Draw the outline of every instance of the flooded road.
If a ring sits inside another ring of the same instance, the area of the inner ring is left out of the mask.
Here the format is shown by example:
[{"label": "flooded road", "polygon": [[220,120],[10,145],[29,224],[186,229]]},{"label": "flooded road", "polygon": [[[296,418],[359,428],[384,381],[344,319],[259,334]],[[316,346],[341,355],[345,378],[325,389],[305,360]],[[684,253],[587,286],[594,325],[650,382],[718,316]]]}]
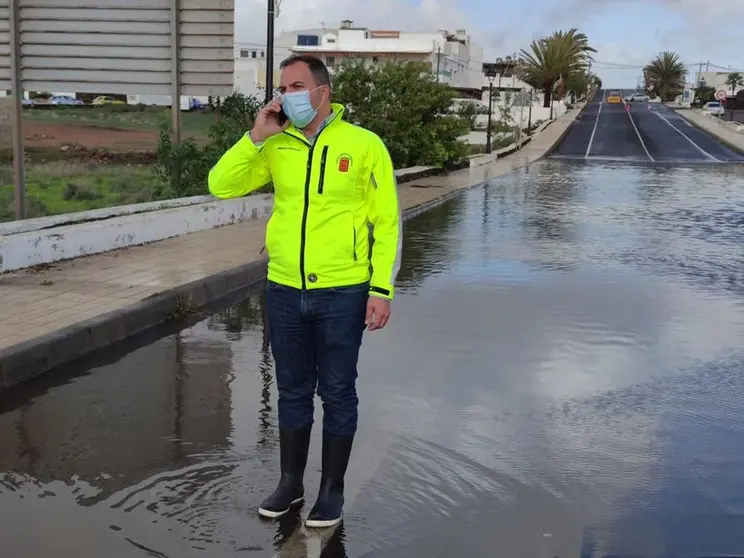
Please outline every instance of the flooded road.
[{"label": "flooded road", "polygon": [[[37,383],[0,398],[0,536],[4,556],[119,556],[446,557],[520,556],[534,558],[624,556],[707,557],[744,555],[744,208],[744,167],[737,165],[674,166],[546,160],[475,188],[406,224],[401,286],[388,329],[365,336],[360,366],[360,427],[347,478],[346,519],[339,531],[313,535],[298,526],[310,507],[278,524],[259,520],[255,507],[275,483],[278,452],[274,374],[263,327],[261,294],[182,330],[83,370],[72,371],[55,385]],[[313,502],[320,475],[320,431],[315,429],[306,479],[309,500]]]}]

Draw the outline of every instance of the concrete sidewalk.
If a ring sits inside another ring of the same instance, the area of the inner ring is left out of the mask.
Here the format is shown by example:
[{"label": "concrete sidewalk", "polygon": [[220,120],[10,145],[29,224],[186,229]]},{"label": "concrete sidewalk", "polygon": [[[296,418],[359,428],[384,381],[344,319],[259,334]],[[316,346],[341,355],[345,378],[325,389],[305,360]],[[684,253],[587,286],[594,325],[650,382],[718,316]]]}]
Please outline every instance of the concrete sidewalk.
[{"label": "concrete sidewalk", "polygon": [[[190,234],[149,244],[0,275],[0,389],[13,385],[173,318],[181,317],[246,288],[265,277],[265,256],[260,253],[264,243],[265,218]],[[573,109],[552,123],[519,151],[500,159],[446,175],[419,179],[400,186],[400,203],[406,219],[432,207],[465,189],[533,162],[547,154],[564,136],[581,109]]]},{"label": "concrete sidewalk", "polygon": [[[735,130],[731,123],[726,123],[711,115],[709,115],[695,109],[679,110],[675,109],[675,112],[699,128],[713,136],[732,149],[740,153],[744,153],[744,133]],[[744,129],[740,126],[738,127]]]}]

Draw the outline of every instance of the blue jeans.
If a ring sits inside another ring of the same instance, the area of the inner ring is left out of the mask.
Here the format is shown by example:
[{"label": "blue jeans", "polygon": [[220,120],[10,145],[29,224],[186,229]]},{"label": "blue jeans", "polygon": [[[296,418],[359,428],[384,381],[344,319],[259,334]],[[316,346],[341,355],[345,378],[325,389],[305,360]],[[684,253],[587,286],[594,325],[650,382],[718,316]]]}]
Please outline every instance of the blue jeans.
[{"label": "blue jeans", "polygon": [[276,378],[279,396],[278,407],[279,425],[286,428],[301,428],[312,425],[314,412],[314,397],[316,390],[323,403],[323,431],[340,437],[356,433],[358,417],[358,401],[356,386],[358,357],[364,330],[369,283],[351,286],[303,291],[268,281],[266,303],[269,339],[276,366]]}]

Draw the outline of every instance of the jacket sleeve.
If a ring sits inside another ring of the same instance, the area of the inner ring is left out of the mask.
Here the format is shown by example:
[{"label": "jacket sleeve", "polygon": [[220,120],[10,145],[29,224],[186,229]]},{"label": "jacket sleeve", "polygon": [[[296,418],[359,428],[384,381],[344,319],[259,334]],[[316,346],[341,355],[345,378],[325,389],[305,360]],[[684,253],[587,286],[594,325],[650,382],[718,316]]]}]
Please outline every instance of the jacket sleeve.
[{"label": "jacket sleeve", "polygon": [[226,152],[210,171],[208,178],[208,188],[210,193],[218,198],[234,198],[244,196],[267,184],[271,179],[271,174],[268,162],[260,147],[255,144],[247,133]]},{"label": "jacket sleeve", "polygon": [[400,267],[402,242],[402,222],[399,205],[396,176],[391,158],[383,142],[376,136],[371,149],[371,172],[368,199],[368,218],[373,226],[373,243],[371,259],[372,271],[370,286],[370,295],[377,296],[390,300],[394,299],[394,283]]}]

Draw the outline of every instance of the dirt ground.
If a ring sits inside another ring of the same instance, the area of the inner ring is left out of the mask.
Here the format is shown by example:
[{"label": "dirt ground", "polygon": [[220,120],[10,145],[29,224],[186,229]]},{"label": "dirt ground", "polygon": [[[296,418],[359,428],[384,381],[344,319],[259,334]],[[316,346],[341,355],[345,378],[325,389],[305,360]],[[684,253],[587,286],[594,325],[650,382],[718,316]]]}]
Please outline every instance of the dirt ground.
[{"label": "dirt ground", "polygon": [[67,145],[79,145],[89,149],[99,149],[111,151],[127,151],[152,150],[156,148],[159,136],[155,130],[138,130],[107,128],[65,123],[45,123],[30,121],[24,121],[24,128],[25,146],[33,148],[48,148],[61,147]]}]

